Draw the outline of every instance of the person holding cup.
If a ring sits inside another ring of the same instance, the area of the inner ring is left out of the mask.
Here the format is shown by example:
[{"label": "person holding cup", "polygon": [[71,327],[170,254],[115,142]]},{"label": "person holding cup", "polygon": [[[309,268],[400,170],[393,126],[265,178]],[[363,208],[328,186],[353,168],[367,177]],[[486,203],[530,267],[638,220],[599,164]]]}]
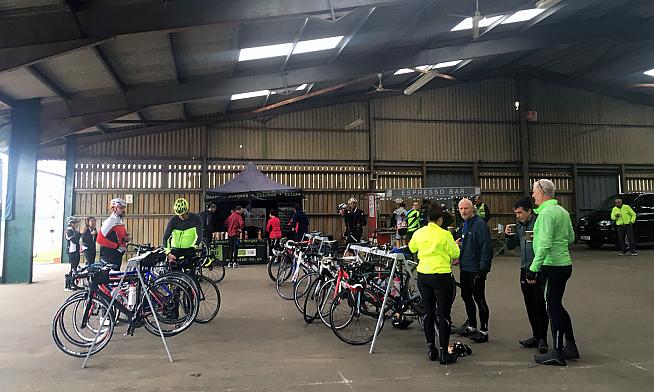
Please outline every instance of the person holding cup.
[{"label": "person holding cup", "polygon": [[537,348],[540,353],[547,353],[548,349],[547,339],[548,321],[542,284],[529,284],[526,279],[527,273],[534,258],[533,238],[528,238],[527,232],[532,232],[536,221],[536,216],[533,212],[530,199],[526,198],[514,202],[513,209],[519,223],[506,225],[505,232],[508,248],[512,249],[519,245],[521,258],[520,269],[520,285],[527,314],[532,330],[532,336],[518,341],[521,346],[527,348]]}]

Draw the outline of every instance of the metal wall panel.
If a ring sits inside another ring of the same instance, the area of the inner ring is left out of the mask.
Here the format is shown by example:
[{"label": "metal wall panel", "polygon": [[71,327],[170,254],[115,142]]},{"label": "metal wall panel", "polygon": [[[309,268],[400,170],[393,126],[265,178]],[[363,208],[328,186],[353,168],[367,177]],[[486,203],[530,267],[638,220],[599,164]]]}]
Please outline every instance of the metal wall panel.
[{"label": "metal wall panel", "polygon": [[263,159],[326,160],[366,160],[368,156],[368,150],[367,131],[324,131],[248,129],[216,129],[209,132],[209,159],[223,159],[227,158],[259,160]]},{"label": "metal wall panel", "polygon": [[578,207],[580,214],[583,215],[593,210],[604,200],[608,197],[618,193],[618,175],[579,175],[578,178],[579,183],[578,198],[580,204]]},{"label": "metal wall panel", "polygon": [[80,158],[109,157],[126,157],[143,159],[158,158],[174,158],[191,159],[194,157],[199,158],[204,150],[203,145],[204,127],[193,127],[190,128],[166,132],[123,138],[117,135],[116,140],[98,143],[83,147],[78,150],[78,155]]},{"label": "metal wall panel", "polygon": [[[594,126],[572,125],[552,125],[530,124],[530,152],[532,161],[542,163],[571,163],[594,164],[651,164],[654,160],[654,130],[645,128],[619,128],[613,127],[598,129]],[[593,128],[595,132],[587,133]]]},{"label": "metal wall panel", "polygon": [[52,146],[39,148],[38,155],[38,159],[43,160],[48,159],[61,160],[65,159],[65,153],[66,147],[65,143],[64,144]]},{"label": "metal wall panel", "polygon": [[343,130],[345,126],[360,118],[365,121],[353,129],[363,130],[367,129],[367,122],[368,118],[367,107],[367,102],[364,101],[326,106],[317,108],[283,114],[279,115],[264,123],[257,121],[248,120],[226,123],[226,127],[251,129],[258,128],[300,129],[305,130],[311,129],[316,130]]},{"label": "metal wall panel", "polygon": [[428,172],[426,180],[426,187],[438,187],[461,186],[475,186],[475,180],[472,173],[458,173],[436,172],[430,173]]},{"label": "metal wall panel", "polygon": [[372,100],[373,117],[393,118],[397,119],[450,120],[520,121],[514,107],[517,88],[514,79],[500,78],[423,91],[408,96],[402,95]]},{"label": "metal wall panel", "polygon": [[494,162],[518,161],[520,156],[519,132],[517,124],[475,124],[398,121],[383,120],[375,122],[377,156],[379,160],[405,161],[472,162],[477,161]]},{"label": "metal wall panel", "polygon": [[530,95],[529,110],[536,110],[538,114],[538,122],[552,122],[587,123],[650,125],[654,124],[654,107],[632,103],[586,91],[535,80],[531,80],[530,85]]}]

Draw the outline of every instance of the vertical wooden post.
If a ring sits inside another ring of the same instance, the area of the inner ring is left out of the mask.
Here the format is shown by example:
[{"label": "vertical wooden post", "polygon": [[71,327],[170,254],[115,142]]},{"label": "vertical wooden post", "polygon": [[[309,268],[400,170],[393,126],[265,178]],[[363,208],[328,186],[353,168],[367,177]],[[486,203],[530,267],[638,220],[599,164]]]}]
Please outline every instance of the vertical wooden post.
[{"label": "vertical wooden post", "polygon": [[[64,212],[62,226],[65,227],[65,221],[68,216],[72,216],[75,214],[74,207],[74,201],[75,197],[74,192],[74,180],[75,166],[77,158],[77,139],[75,135],[67,136],[66,143],[66,150],[65,189],[64,200],[63,204],[64,208]],[[69,263],[66,247],[66,241],[63,241],[61,252],[61,263]]]},{"label": "vertical wooden post", "polygon": [[625,193],[630,191],[630,189],[628,189],[626,175],[626,168],[624,164],[620,164],[620,169],[619,167],[620,173],[620,191],[621,193]]},{"label": "vertical wooden post", "polygon": [[519,115],[519,120],[520,136],[522,173],[523,191],[525,198],[530,195],[531,188],[529,172],[530,153],[529,138],[529,126],[527,120],[527,112],[529,101],[529,81],[522,71],[520,75],[518,79],[518,85],[519,107],[518,111]]}]

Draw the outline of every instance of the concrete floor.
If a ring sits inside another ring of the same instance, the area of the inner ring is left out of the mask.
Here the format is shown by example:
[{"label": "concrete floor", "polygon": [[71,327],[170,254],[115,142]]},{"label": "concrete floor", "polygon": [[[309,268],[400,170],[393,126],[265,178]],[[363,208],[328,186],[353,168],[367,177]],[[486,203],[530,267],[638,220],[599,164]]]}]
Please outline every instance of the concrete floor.
[{"label": "concrete floor", "polygon": [[654,321],[654,286],[651,280],[654,275],[654,250],[644,250],[639,257],[617,257],[617,252],[609,249],[593,251],[580,247],[574,251],[575,268],[565,302],[572,316],[582,360],[563,368],[537,366],[532,360],[533,351],[519,348],[516,341],[529,333],[517,278],[518,259],[507,257],[495,258],[487,289],[491,311],[491,342],[473,346],[474,354],[449,367],[426,361],[424,339],[417,323],[405,332],[384,327],[374,355],[368,355],[368,346],[355,347],[344,344],[322,325],[305,325],[293,304],[278,297],[262,265],[228,271],[221,288],[223,304],[218,318],[208,325],[195,325],[182,334],[168,340],[175,363],[168,363],[159,339],[140,329],[132,338],[116,333],[108,347],[92,358],[88,369],[80,370],[81,360],[64,355],[53,344],[50,333],[51,316],[69,293],[62,292],[64,265],[35,266],[35,285],[0,285],[0,390],[5,391],[281,391],[419,391],[445,387],[449,390],[513,391],[637,391],[654,390],[654,335],[650,331]]}]

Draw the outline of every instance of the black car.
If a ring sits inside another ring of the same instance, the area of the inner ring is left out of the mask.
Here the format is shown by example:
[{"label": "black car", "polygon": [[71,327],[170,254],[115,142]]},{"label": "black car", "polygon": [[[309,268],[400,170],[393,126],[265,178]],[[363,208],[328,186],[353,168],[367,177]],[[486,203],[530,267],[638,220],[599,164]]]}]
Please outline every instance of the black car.
[{"label": "black car", "polygon": [[628,205],[633,209],[637,216],[636,222],[634,224],[634,233],[637,243],[654,242],[654,193],[624,193],[626,194],[614,195],[609,197],[600,204],[597,209],[584,217],[580,218],[578,231],[580,239],[592,248],[599,248],[604,244],[617,244],[616,226],[614,221],[611,220],[610,215],[616,198],[621,198],[624,204]]}]

